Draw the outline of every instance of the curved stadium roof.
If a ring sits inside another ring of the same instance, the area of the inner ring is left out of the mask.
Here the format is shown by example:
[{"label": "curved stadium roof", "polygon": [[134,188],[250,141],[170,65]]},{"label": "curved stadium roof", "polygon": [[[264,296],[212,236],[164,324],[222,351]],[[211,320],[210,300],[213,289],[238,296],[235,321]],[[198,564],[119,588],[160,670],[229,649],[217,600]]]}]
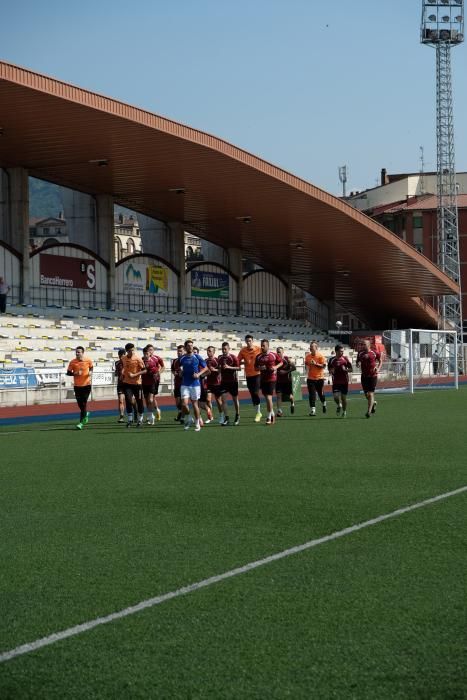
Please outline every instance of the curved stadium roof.
[{"label": "curved stadium roof", "polygon": [[[377,328],[387,327],[390,318],[397,318],[401,326],[434,327],[437,321],[436,313],[419,298],[459,292],[457,286],[431,262],[385,228],[337,198],[303,180],[220,139],[143,110],[4,62],[0,62],[0,167],[24,166],[32,176],[92,194],[111,194],[119,204],[164,221],[182,221],[185,229],[223,247],[239,247],[259,264],[289,279],[321,300],[335,300]],[[108,160],[108,167],[97,167],[97,160]],[[185,194],[176,194],[175,188],[184,188]]]}]

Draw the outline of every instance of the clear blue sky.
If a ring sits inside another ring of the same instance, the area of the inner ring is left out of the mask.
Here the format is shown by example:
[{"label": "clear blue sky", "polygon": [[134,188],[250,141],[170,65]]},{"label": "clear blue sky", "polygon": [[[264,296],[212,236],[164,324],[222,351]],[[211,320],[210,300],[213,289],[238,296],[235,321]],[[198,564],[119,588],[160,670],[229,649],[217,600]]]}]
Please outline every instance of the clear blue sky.
[{"label": "clear blue sky", "polygon": [[[4,3],[0,31],[0,58],[153,111],[223,138],[334,193],[339,193],[338,165],[349,165],[349,190],[374,186],[382,166],[393,172],[419,169],[419,145],[424,145],[427,170],[436,168],[435,129],[435,51],[419,44],[420,0],[135,0],[44,0],[26,0]],[[467,48],[464,44],[453,51],[457,170],[467,170],[467,87],[465,79]]]}]

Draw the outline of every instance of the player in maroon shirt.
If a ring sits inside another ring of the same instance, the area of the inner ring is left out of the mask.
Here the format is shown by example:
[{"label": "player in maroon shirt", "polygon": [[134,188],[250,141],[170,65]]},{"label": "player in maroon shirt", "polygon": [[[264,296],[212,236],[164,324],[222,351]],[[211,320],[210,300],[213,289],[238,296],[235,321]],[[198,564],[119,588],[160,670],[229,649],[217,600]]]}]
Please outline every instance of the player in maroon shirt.
[{"label": "player in maroon shirt", "polygon": [[381,354],[377,351],[372,349],[369,339],[362,340],[362,348],[357,356],[356,365],[361,367],[361,385],[367,399],[368,405],[366,414],[366,418],[370,418],[371,414],[376,412],[375,390],[377,383],[377,375],[382,363]]},{"label": "player in maroon shirt", "polygon": [[176,406],[178,412],[176,417],[174,420],[177,422],[182,422],[182,410],[181,391],[180,391],[182,379],[180,372],[181,367],[179,360],[185,353],[184,345],[182,344],[177,346],[177,358],[173,359],[171,363],[171,372],[173,376],[173,394]]},{"label": "player in maroon shirt", "polygon": [[149,344],[143,350],[143,360],[146,371],[142,376],[142,383],[143,395],[146,403],[147,421],[148,425],[154,425],[155,419],[153,411],[157,411],[156,412],[158,422],[161,418],[161,412],[157,404],[156,396],[158,395],[160,380],[160,372],[164,367],[163,359],[155,354],[153,345]]},{"label": "player in maroon shirt", "polygon": [[266,400],[268,414],[266,422],[267,426],[273,424],[275,419],[273,407],[273,396],[275,391],[277,378],[277,371],[283,364],[281,358],[274,352],[269,350],[269,342],[266,338],[261,341],[261,353],[255,358],[255,366],[261,373],[261,381],[260,379],[261,390]]},{"label": "player in maroon shirt", "polygon": [[215,356],[215,347],[210,345],[207,349],[207,353],[206,364],[209,370],[206,379],[207,403],[210,407],[212,412],[212,396],[214,396],[219,412],[219,422],[222,426],[224,422],[223,402],[221,390],[221,377],[218,360]]},{"label": "player in maroon shirt", "polygon": [[281,359],[283,364],[277,371],[276,393],[277,405],[277,417],[283,417],[282,402],[286,401],[290,402],[290,410],[291,414],[294,414],[295,407],[294,402],[292,382],[292,372],[296,369],[295,364],[292,359],[286,356],[282,347],[278,347],[276,351],[277,355]]},{"label": "player in maroon shirt", "polygon": [[347,409],[347,399],[349,379],[349,375],[352,371],[352,365],[348,357],[344,355],[344,347],[339,344],[335,346],[335,356],[330,358],[328,365],[328,370],[332,377],[332,387],[334,400],[337,405],[336,414],[345,418]]},{"label": "player in maroon shirt", "polygon": [[228,342],[222,342],[222,354],[217,358],[221,377],[220,393],[222,397],[222,402],[224,417],[223,426],[229,425],[229,417],[227,413],[228,407],[226,394],[230,394],[235,408],[235,414],[234,425],[239,425],[240,415],[238,393],[238,378],[239,362],[237,356],[230,352],[230,346]]}]

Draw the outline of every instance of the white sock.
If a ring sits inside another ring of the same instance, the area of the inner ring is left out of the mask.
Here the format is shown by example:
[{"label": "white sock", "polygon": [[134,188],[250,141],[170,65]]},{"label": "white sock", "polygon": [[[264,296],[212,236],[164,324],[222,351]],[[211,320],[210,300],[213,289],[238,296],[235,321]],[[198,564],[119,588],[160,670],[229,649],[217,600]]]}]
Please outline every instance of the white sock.
[{"label": "white sock", "polygon": [[127,414],[127,418],[128,422],[133,422],[133,413],[129,414]]},{"label": "white sock", "polygon": [[261,406],[259,403],[256,407],[256,412],[258,415],[261,411]]}]

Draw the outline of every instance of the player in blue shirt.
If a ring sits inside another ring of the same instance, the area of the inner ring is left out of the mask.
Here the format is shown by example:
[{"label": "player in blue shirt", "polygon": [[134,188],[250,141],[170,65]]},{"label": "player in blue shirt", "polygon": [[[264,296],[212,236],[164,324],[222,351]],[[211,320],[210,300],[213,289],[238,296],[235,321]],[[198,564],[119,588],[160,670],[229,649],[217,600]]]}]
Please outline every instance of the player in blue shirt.
[{"label": "player in blue shirt", "polygon": [[[182,403],[182,411],[185,416],[184,427],[187,431],[194,422],[195,424],[195,431],[200,431],[200,414],[199,401],[201,393],[201,386],[200,377],[207,373],[208,369],[205,360],[198,354],[194,353],[193,348],[193,343],[190,339],[184,342],[185,354],[179,358],[180,370],[182,381],[180,391]],[[190,399],[193,407],[194,421],[190,414],[189,403]]]}]

